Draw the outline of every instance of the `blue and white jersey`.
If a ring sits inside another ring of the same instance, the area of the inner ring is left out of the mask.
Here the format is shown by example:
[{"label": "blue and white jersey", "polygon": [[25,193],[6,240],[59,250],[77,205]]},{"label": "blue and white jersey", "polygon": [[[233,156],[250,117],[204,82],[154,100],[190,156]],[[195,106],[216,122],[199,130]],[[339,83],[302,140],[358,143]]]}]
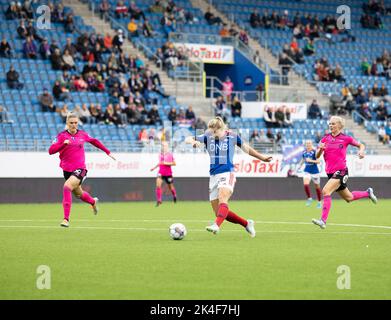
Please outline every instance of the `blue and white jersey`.
[{"label": "blue and white jersey", "polygon": [[[305,162],[305,165],[304,172],[312,174],[316,174],[319,173],[318,165],[315,163],[311,163]],[[304,151],[302,156],[304,161],[305,161],[306,158],[310,158],[312,160],[316,160],[316,150],[314,149],[310,151]]]},{"label": "blue and white jersey", "polygon": [[205,144],[208,153],[210,157],[210,175],[214,175],[226,172],[232,172],[234,169],[233,158],[234,156],[235,146],[242,147],[242,139],[236,134],[229,131],[226,131],[225,135],[221,139],[217,139],[213,136],[207,133],[196,137],[196,140],[200,142]]}]

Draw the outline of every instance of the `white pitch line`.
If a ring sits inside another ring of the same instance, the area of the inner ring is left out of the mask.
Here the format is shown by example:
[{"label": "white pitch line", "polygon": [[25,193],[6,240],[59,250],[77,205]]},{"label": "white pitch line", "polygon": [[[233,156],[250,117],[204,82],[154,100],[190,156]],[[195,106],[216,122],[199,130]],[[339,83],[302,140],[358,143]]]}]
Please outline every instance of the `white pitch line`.
[{"label": "white pitch line", "polygon": [[[323,235],[328,234],[341,234],[376,235],[391,235],[391,232],[366,232],[344,231],[339,232],[335,231],[327,231],[307,232],[292,230],[267,230],[265,231],[259,231],[257,235],[264,233],[283,233],[306,234],[319,234]],[[159,228],[153,228],[117,227],[110,227],[82,226],[73,226],[69,229],[77,229],[100,230],[116,230],[139,231],[152,231],[167,232],[168,230],[166,227],[165,229]],[[11,226],[0,225],[0,228],[25,228],[48,229],[66,229],[59,226],[22,226],[24,225],[15,226],[9,225]],[[205,232],[205,229],[189,229],[193,232]],[[221,232],[243,232],[243,230],[224,230]]]},{"label": "white pitch line", "polygon": [[[112,219],[108,220],[90,219],[77,219],[78,222],[149,222],[156,223],[160,222],[165,223],[172,223],[178,220],[183,223],[187,222],[192,223],[209,223],[213,220],[197,220],[175,219],[177,220],[171,219],[158,219],[154,220],[142,219],[130,219],[126,220]],[[358,224],[348,224],[332,223],[328,223],[328,225],[333,226],[357,227],[366,228],[390,229],[391,231],[391,226],[366,225]],[[278,221],[254,221],[258,224],[277,224],[300,225],[314,225],[310,222],[300,222]],[[19,219],[13,219],[7,220],[9,219],[4,220],[0,219],[0,222],[57,222],[59,219],[38,219],[34,220],[30,219],[29,220],[23,219],[17,220]]]}]

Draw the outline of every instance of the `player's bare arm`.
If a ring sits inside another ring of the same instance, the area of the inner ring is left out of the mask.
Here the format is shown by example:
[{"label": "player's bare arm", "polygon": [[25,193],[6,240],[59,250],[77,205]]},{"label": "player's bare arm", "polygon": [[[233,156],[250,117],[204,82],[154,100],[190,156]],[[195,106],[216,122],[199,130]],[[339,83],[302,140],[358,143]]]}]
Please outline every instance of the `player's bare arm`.
[{"label": "player's bare arm", "polygon": [[324,143],[320,143],[316,153],[316,158],[319,159],[323,153],[325,148],[325,144]]},{"label": "player's bare arm", "polygon": [[186,144],[191,144],[194,148],[198,147],[202,147],[202,143],[196,140],[194,137],[190,136],[186,138],[185,141]]},{"label": "player's bare arm", "polygon": [[265,156],[260,153],[247,144],[245,143],[244,142],[241,149],[245,152],[251,156],[252,156],[264,162],[270,162],[273,158],[270,156]]}]

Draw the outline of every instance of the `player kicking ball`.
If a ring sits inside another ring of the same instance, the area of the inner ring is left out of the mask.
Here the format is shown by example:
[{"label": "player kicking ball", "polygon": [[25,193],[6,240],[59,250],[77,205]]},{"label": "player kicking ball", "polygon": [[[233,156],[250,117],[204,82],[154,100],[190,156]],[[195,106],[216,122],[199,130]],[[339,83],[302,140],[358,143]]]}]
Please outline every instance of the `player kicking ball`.
[{"label": "player kicking ball", "polygon": [[369,188],[365,191],[352,191],[351,193],[347,187],[348,175],[348,169],[346,163],[346,157],[347,147],[351,145],[359,148],[358,155],[359,159],[363,159],[365,155],[365,145],[356,141],[353,137],[343,134],[342,132],[345,123],[343,118],[336,116],[332,116],[329,121],[329,125],[330,133],[326,135],[321,139],[316,156],[318,159],[323,154],[326,166],[326,171],[329,180],[323,188],[323,205],[321,219],[312,219],[313,223],[323,229],[326,229],[326,224],[330,210],[332,200],[331,196],[333,192],[337,192],[346,202],[352,202],[364,198],[368,198],[375,204],[377,203],[377,199],[372,188]]},{"label": "player kicking ball", "polygon": [[187,137],[185,142],[195,147],[201,147],[205,146],[210,158],[210,167],[209,196],[211,205],[216,217],[215,222],[211,225],[206,227],[207,231],[217,234],[220,230],[222,223],[226,220],[232,223],[242,225],[250,235],[251,237],[255,237],[256,233],[253,220],[247,220],[230,211],[228,206],[228,202],[233,193],[236,180],[233,161],[235,146],[237,146],[250,155],[264,162],[270,162],[273,157],[264,156],[252,148],[247,144],[242,142],[240,136],[228,130],[222,118],[217,117],[209,121],[208,128],[204,134],[195,137]]}]

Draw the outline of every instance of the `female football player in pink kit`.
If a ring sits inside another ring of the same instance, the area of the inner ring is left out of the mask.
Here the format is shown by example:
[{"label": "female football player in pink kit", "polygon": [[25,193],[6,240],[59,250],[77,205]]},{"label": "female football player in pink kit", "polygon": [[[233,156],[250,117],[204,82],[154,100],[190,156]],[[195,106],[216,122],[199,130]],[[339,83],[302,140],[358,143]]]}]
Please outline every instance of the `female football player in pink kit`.
[{"label": "female football player in pink kit", "polygon": [[363,198],[369,198],[373,203],[377,204],[377,198],[374,193],[372,188],[369,188],[365,191],[356,191],[350,192],[347,187],[348,173],[348,169],[346,163],[346,157],[347,147],[351,145],[359,148],[358,156],[361,160],[366,155],[364,154],[365,146],[350,136],[343,134],[342,131],[345,123],[343,118],[336,116],[332,116],[329,121],[329,125],[330,133],[326,135],[321,139],[316,156],[318,159],[323,153],[326,166],[326,173],[329,179],[322,191],[323,197],[323,202],[322,215],[320,219],[312,219],[312,222],[320,227],[320,228],[325,229],[327,220],[331,206],[331,194],[336,191],[345,201],[350,202]]},{"label": "female football player in pink kit", "polygon": [[51,155],[59,152],[60,162],[60,166],[63,170],[63,174],[66,181],[63,188],[63,203],[64,217],[63,221],[60,225],[63,227],[69,227],[69,219],[72,202],[72,193],[83,201],[91,205],[95,215],[98,211],[97,206],[98,198],[92,198],[88,192],[82,190],[81,185],[86,176],[87,172],[85,162],[85,158],[84,143],[88,142],[105,152],[110,157],[115,160],[108,149],[98,140],[89,136],[86,132],[77,129],[79,120],[77,114],[69,113],[66,120],[66,130],[58,134],[49,149],[49,154]]},{"label": "female football player in pink kit", "polygon": [[159,163],[155,167],[151,168],[151,172],[152,171],[159,167],[159,171],[156,180],[156,197],[157,201],[156,206],[162,205],[162,184],[164,180],[166,182],[172,194],[174,203],[176,203],[177,199],[176,190],[173,182],[172,169],[171,167],[176,165],[173,155],[169,150],[169,146],[167,142],[162,142],[161,147],[162,145],[162,150],[159,156]]}]

